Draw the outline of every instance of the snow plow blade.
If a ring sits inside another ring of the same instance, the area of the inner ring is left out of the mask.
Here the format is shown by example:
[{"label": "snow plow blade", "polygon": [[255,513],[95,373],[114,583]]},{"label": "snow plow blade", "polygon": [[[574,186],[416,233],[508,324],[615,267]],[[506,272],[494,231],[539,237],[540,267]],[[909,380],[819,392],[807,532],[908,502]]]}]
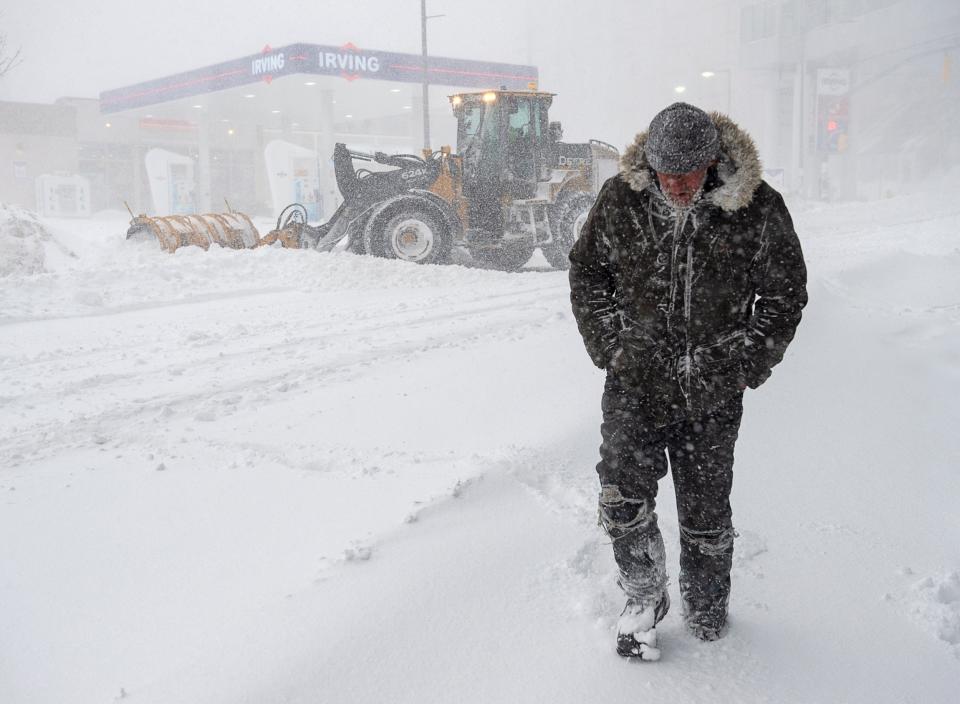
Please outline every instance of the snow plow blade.
[{"label": "snow plow blade", "polygon": [[213,244],[233,249],[250,249],[261,245],[261,240],[258,232],[248,215],[237,212],[196,215],[180,215],[157,217],[139,215],[132,220],[126,236],[127,240],[157,240],[164,251],[173,252],[184,246],[198,246],[206,250]]}]

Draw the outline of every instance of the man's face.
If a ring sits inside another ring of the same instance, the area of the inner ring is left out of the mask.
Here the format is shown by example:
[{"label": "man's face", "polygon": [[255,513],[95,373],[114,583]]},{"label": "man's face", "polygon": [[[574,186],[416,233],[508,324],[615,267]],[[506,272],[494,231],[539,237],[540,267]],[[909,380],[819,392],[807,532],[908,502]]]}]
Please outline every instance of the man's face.
[{"label": "man's face", "polygon": [[657,172],[660,188],[664,195],[675,205],[685,207],[691,204],[700,191],[705,181],[708,170],[712,163],[697,170],[681,174],[670,174],[662,172]]}]

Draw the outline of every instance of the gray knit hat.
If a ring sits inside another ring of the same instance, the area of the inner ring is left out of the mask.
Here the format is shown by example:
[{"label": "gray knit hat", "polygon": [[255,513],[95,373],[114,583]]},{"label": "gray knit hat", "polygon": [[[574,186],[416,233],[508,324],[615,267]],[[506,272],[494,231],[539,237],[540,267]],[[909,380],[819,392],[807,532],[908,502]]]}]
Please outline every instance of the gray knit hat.
[{"label": "gray knit hat", "polygon": [[687,103],[677,102],[658,113],[651,122],[644,150],[649,163],[655,171],[672,174],[686,173],[701,168],[716,158],[719,152],[719,133],[710,116],[702,110]]}]

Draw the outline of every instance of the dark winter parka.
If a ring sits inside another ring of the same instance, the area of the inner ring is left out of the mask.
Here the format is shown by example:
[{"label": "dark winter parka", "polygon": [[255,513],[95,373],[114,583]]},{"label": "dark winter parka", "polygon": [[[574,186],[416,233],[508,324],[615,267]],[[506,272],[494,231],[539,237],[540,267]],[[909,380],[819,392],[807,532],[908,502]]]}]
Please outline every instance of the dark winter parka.
[{"label": "dark winter parka", "polygon": [[721,155],[710,170],[701,195],[688,209],[677,209],[665,199],[643,151],[647,133],[640,133],[621,159],[620,173],[605,183],[569,256],[572,307],[589,355],[598,367],[609,369],[607,389],[633,396],[644,419],[659,426],[708,412],[749,386],[755,388],[767,379],[792,339],[806,301],[806,270],[799,242],[782,197],[762,180],[760,163],[752,139],[725,115],[711,114],[720,133]]}]

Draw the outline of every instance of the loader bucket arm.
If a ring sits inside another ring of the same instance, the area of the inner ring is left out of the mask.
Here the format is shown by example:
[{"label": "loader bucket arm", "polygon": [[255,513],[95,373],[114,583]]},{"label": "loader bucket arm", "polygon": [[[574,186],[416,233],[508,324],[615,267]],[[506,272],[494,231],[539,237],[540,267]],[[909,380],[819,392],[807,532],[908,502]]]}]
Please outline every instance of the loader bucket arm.
[{"label": "loader bucket arm", "polygon": [[343,143],[337,143],[334,150],[334,170],[337,184],[344,201],[349,202],[356,200],[359,192],[359,180],[352,164],[353,158],[352,154]]},{"label": "loader bucket arm", "polygon": [[[372,154],[349,150],[343,143],[338,143],[334,150],[334,169],[338,187],[345,202],[353,206],[358,205],[366,207],[413,189],[428,189],[440,175],[440,161],[435,159],[426,160],[414,155],[405,154],[389,155],[379,152]],[[377,163],[396,168],[387,171],[354,170],[353,160]]]}]

